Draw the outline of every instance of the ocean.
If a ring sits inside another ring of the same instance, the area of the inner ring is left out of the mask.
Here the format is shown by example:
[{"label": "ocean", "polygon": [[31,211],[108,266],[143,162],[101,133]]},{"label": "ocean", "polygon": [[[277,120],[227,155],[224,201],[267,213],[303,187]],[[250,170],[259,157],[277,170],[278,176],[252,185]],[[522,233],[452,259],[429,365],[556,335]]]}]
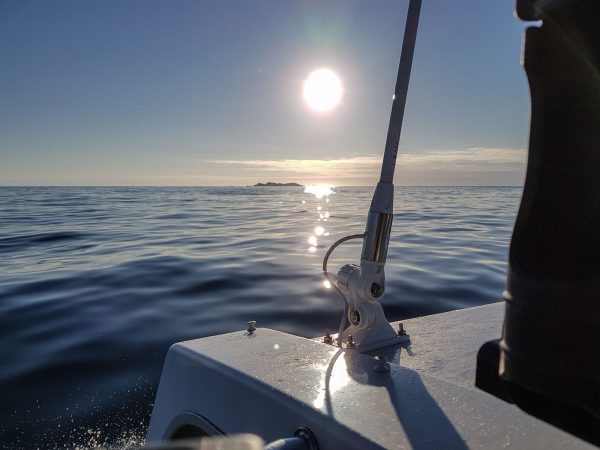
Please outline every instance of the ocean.
[{"label": "ocean", "polygon": [[[143,443],[165,354],[171,344],[183,340],[245,329],[247,320],[257,320],[257,327],[269,327],[307,337],[323,335],[326,328],[337,329],[344,306],[333,290],[324,287],[320,264],[327,249],[338,238],[363,231],[373,188],[340,186],[331,192],[306,192],[300,187],[0,187],[0,448],[85,448],[103,445],[127,447]],[[521,193],[521,187],[397,187],[394,221],[386,269],[386,293],[382,301],[388,320],[402,319],[500,301],[505,282],[507,251]],[[361,242],[352,240],[337,249],[329,263],[331,273],[346,263],[358,263]]]}]

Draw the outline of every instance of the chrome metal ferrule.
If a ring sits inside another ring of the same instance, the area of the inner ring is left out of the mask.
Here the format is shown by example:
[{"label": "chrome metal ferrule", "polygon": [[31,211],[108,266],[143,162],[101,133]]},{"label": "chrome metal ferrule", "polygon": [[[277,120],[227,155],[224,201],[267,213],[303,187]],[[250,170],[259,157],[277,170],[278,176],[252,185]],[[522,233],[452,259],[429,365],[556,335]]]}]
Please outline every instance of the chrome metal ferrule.
[{"label": "chrome metal ferrule", "polygon": [[366,260],[384,263],[386,260],[393,218],[393,214],[385,213],[381,213],[370,211],[367,220],[361,258]]}]

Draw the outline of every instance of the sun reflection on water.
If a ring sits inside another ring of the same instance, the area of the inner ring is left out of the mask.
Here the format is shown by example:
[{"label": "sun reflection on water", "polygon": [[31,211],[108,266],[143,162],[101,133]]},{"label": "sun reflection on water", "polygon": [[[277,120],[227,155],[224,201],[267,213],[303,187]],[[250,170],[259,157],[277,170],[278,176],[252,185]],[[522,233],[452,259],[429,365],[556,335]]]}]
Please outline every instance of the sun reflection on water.
[{"label": "sun reflection on water", "polygon": [[[319,200],[330,195],[335,193],[335,186],[323,184],[318,185],[309,185],[305,186],[304,192],[312,194]],[[325,201],[328,202],[328,199]]]},{"label": "sun reflection on water", "polygon": [[[316,209],[318,216],[318,222],[326,222],[330,216],[329,211],[327,211],[329,200],[328,196],[335,194],[334,186],[330,185],[310,185],[305,186],[304,193],[306,193],[314,195],[317,202]],[[329,232],[321,225],[316,225],[313,230],[307,241],[309,245],[308,250],[309,253],[316,253],[318,244],[318,236],[329,236]],[[306,200],[302,200],[302,204],[306,204]]]}]

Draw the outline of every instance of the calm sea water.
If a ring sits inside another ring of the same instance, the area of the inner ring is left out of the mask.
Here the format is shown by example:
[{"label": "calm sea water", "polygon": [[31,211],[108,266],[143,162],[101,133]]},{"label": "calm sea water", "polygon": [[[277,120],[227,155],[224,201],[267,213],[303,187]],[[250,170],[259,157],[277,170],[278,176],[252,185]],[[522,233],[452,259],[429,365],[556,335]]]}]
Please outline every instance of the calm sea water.
[{"label": "calm sea water", "polygon": [[[134,445],[143,442],[165,353],[172,342],[243,329],[247,320],[257,320],[259,326],[275,328],[308,337],[322,335],[325,328],[337,328],[343,305],[332,291],[323,287],[320,264],[326,250],[338,237],[363,231],[372,188],[337,188],[334,194],[319,199],[300,188],[206,188],[21,187],[0,189],[0,448],[82,448],[100,445]],[[397,188],[393,235],[386,268],[387,292],[382,302],[390,321],[499,301],[504,284],[507,248],[522,189],[518,188],[431,187],[425,188]],[[360,242],[349,242],[337,250],[329,266],[335,270],[347,262],[358,262]]]}]

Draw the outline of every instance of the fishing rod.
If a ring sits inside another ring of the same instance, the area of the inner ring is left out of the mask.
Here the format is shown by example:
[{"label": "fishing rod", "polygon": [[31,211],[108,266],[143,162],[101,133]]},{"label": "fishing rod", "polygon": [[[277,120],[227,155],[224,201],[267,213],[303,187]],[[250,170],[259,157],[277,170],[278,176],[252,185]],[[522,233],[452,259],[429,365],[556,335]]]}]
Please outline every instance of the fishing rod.
[{"label": "fishing rod", "polygon": [[[327,271],[327,261],[333,249],[343,242],[356,238],[363,238],[363,242],[360,265],[350,264],[345,265],[339,270],[336,283],[332,283],[346,301],[346,307],[337,340],[340,348],[345,341],[347,347],[356,348],[360,351],[367,351],[408,340],[403,332],[394,330],[386,319],[379,300],[385,292],[385,277],[384,268],[388,250],[393,216],[393,206],[394,190],[393,179],[404,115],[421,8],[421,0],[410,0],[408,8],[401,55],[393,99],[380,177],[373,196],[368,215],[364,234],[348,236],[337,241],[326,254],[323,264],[323,271],[328,280],[332,281]],[[344,331],[346,321],[351,323]]]}]

